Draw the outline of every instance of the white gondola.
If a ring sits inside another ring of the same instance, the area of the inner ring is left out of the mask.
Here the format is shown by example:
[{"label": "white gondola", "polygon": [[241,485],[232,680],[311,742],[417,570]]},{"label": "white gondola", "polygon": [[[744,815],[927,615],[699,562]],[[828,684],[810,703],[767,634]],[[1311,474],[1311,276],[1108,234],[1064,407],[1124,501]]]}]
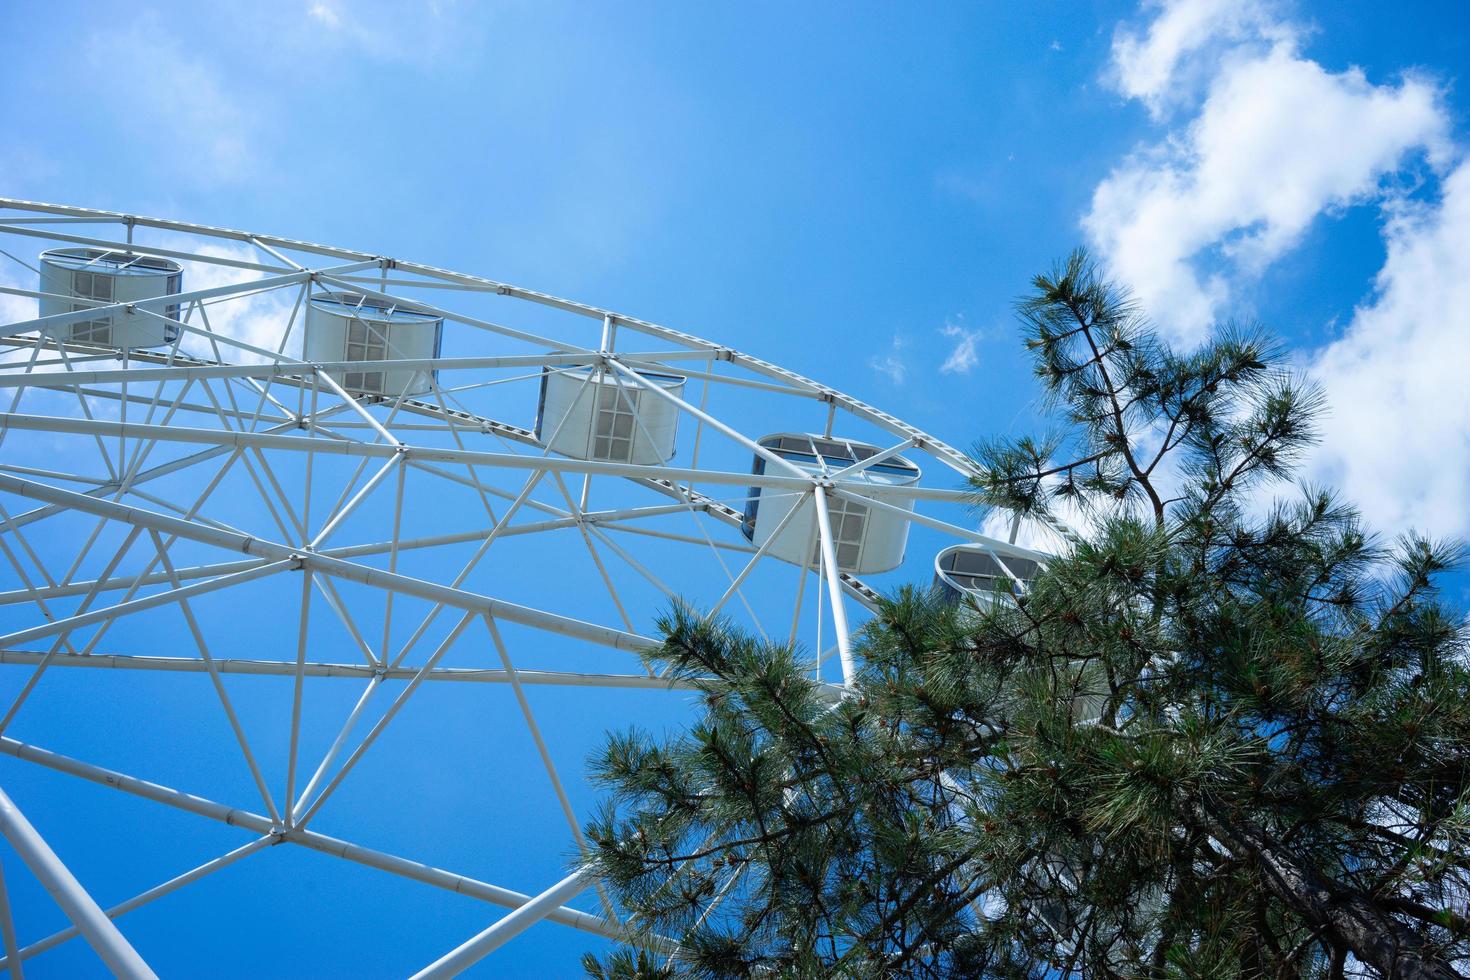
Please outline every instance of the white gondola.
[{"label": "white gondola", "polygon": [[[935,561],[935,585],[949,599],[956,602],[965,597],[973,598],[980,606],[987,606],[1002,596],[1015,594],[1031,582],[1042,568],[1038,560],[992,550],[979,545],[959,544],[939,551]],[[1071,714],[1076,722],[1092,722],[1099,717],[1105,704],[1107,687],[1106,674],[1100,663],[1073,661],[1071,665],[1078,670],[1077,689],[1072,701]]]},{"label": "white gondola", "polygon": [[[555,453],[579,459],[648,465],[666,463],[675,453],[679,407],[621,375],[603,368],[587,367],[568,370],[546,370],[542,375],[535,435]],[[677,375],[640,371],[640,377],[679,397],[687,380]]]},{"label": "white gondola", "polygon": [[[181,292],[182,266],[168,259],[118,250],[77,247],[48,250],[39,255],[39,291],[46,294],[39,299],[39,316],[46,316],[120,303],[131,303]],[[69,324],[46,332],[61,342],[87,343],[117,349],[160,347],[175,342],[181,329],[145,312],[124,310]],[[181,309],[176,304],[151,311],[177,321]]]},{"label": "white gondola", "polygon": [[408,304],[355,293],[338,291],[315,294],[307,307],[304,348],[306,360],[317,362],[358,362],[362,366],[332,371],[332,377],[348,391],[389,396],[418,395],[430,391],[438,372],[410,367],[373,369],[373,361],[437,358],[440,354],[443,318]]},{"label": "white gondola", "polygon": [[[906,518],[828,493],[827,499],[837,565],[841,571],[859,574],[872,574],[894,569],[903,562],[910,522]],[[767,553],[795,564],[816,565],[820,553],[814,504],[807,493],[750,487],[742,531],[755,544],[762,547],[794,507],[803,507],[786,525]],[[879,446],[837,438],[794,433],[779,433],[763,437],[758,444],[813,475],[832,475],[879,454]],[[857,487],[906,486],[919,481],[921,469],[901,456],[892,456],[840,479],[837,484]],[[763,474],[768,466],[765,457],[755,457],[753,473]],[[883,502],[912,511],[913,501],[889,500]]]},{"label": "white gondola", "polygon": [[997,591],[1012,592],[1017,580],[1024,584],[1034,578],[1040,566],[1036,560],[1012,555],[997,555],[988,549],[974,545],[955,545],[940,551],[935,560],[935,584],[954,600],[966,595],[985,598],[994,596]]}]

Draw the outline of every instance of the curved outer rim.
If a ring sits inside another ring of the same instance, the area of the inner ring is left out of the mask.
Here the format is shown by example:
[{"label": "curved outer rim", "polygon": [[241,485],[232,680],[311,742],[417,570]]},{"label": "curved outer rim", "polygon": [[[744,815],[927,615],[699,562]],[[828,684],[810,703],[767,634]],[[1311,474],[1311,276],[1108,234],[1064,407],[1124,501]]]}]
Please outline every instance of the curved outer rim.
[{"label": "curved outer rim", "polygon": [[[0,208],[42,213],[165,230],[222,238],[250,244],[280,247],[351,261],[378,261],[387,269],[399,269],[466,285],[493,289],[497,294],[517,298],[621,326],[688,346],[709,351],[713,357],[816,393],[821,401],[841,405],[853,414],[893,433],[914,440],[914,447],[929,452],[965,477],[976,475],[976,467],[962,452],[933,436],[843,392],[749,354],[682,331],[606,309],[486,278],[380,255],[304,241],[213,226],[72,206],[0,197]],[[282,272],[280,267],[253,263],[259,271]],[[140,252],[159,254],[157,250],[141,244],[133,246]],[[49,231],[44,234],[56,240],[67,240],[67,235]]]}]

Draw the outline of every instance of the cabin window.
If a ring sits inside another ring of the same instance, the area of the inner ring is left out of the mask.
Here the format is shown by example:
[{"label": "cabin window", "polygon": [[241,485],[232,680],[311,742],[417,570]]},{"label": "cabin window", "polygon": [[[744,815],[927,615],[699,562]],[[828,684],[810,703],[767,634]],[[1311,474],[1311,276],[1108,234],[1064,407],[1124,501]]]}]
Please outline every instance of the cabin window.
[{"label": "cabin window", "polygon": [[[828,509],[837,564],[840,569],[850,570],[858,567],[860,555],[869,516],[869,508],[864,505],[844,499],[828,496]],[[813,562],[820,559],[820,542],[818,542]]]},{"label": "cabin window", "polygon": [[632,449],[639,392],[631,391],[614,386],[598,385],[597,406],[594,434],[593,458],[627,463],[632,460]]},{"label": "cabin window", "polygon": [[[105,274],[78,271],[73,274],[73,294],[80,298],[109,303],[113,302],[113,281],[111,276]],[[111,317],[104,317],[93,320],[76,321],[71,325],[70,336],[73,341],[109,344],[111,339]],[[74,304],[73,310],[92,309],[92,304]]]}]

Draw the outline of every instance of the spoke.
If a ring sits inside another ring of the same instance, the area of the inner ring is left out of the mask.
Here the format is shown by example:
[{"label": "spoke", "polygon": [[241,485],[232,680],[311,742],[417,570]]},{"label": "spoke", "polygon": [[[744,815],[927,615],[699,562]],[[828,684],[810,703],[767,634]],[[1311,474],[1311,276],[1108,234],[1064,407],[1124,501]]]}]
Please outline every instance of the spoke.
[{"label": "spoke", "polygon": [[[95,442],[104,466],[115,479],[119,473],[114,465],[101,435],[94,435]],[[83,415],[89,421],[95,421],[85,397],[78,389],[75,394]],[[71,364],[65,346],[57,348],[67,370],[71,370]]]},{"label": "spoke", "polygon": [[[114,920],[131,911],[181,888],[260,850],[278,839],[275,835],[265,835],[168,880],[104,911],[107,917]],[[12,970],[12,977],[20,978],[21,962],[58,946],[79,935],[79,930],[73,926],[29,945],[17,953],[8,949],[6,959],[0,962],[0,967]]]},{"label": "spoke", "polygon": [[757,550],[743,569],[732,581],[728,589],[712,607],[706,615],[707,621],[713,618],[730,598],[738,591],[739,587],[775,543],[787,526],[804,507],[806,502],[802,500],[789,508],[765,542]]},{"label": "spoke", "polygon": [[[37,606],[43,617],[50,621],[55,621],[57,617],[51,611],[49,606],[12,550],[4,540],[0,537],[0,549],[16,572],[27,596]],[[0,516],[8,526],[11,523],[7,511],[0,504]],[[49,589],[56,589],[56,584],[52,582]],[[73,649],[68,642],[67,650]]]},{"label": "spoke", "polygon": [[[58,647],[54,645],[46,660],[42,661],[3,719],[0,719],[0,731],[5,730],[25,699],[34,688],[50,661],[49,658],[56,654]],[[132,542],[140,528],[135,527],[126,540],[123,547],[115,555],[112,561],[104,571],[80,608],[85,610],[97,593],[97,587],[107,578]],[[231,456],[216,474],[186,515],[186,519],[203,504],[218,485],[239,454],[238,452]],[[122,602],[127,603],[158,560],[156,556],[139,574],[125,593]],[[88,643],[84,653],[88,653],[101,640],[112,620],[109,618]],[[65,643],[67,634],[62,632],[61,640],[69,651],[73,650],[69,643]],[[10,523],[4,508],[0,506],[0,514]],[[10,553],[0,538],[0,548]],[[164,547],[165,552],[172,543],[172,538]],[[239,574],[252,570],[248,568],[243,570]],[[81,499],[91,499],[84,495]]]},{"label": "spoke", "polygon": [[6,794],[0,789],[0,831],[67,916],[76,926],[114,975],[129,980],[148,978],[156,980],[156,976]]},{"label": "spoke", "polygon": [[618,545],[614,539],[599,528],[594,524],[588,523],[589,530],[611,550],[620,557],[631,567],[667,597],[674,600],[678,597],[678,593],[661,580],[625,549]]},{"label": "spoke", "polygon": [[614,604],[625,627],[630,632],[636,631],[632,621],[603,562],[598,554],[587,529],[580,509],[573,499],[560,474],[553,473],[554,479],[571,512],[577,521],[576,525],[586,548]]},{"label": "spoke", "polygon": [[[68,641],[67,634],[63,633],[58,637],[15,698],[3,718],[0,718],[0,733],[5,730],[27,698],[36,686],[51,660],[64,648],[74,653],[74,649]],[[113,572],[138,535],[138,529],[133,529],[126,537],[122,545],[117,551],[104,569],[101,577],[104,578]],[[78,607],[78,612],[84,612],[100,592],[96,585],[88,592]],[[40,604],[48,619],[52,619],[44,604]],[[0,648],[6,644],[0,639]],[[0,540],[1,547],[4,540]]]},{"label": "spoke", "polygon": [[[731,589],[737,594],[763,640],[768,639],[764,626],[751,604],[739,588],[739,583],[734,577],[704,526],[695,514],[692,494],[675,485],[677,490],[689,507],[689,516],[708,544],[722,570],[731,583]],[[613,377],[617,387],[618,395],[623,405],[632,415],[639,432],[650,445],[656,445],[637,411],[620,378],[615,373]],[[646,387],[672,398],[665,390],[633,372],[632,376]],[[699,412],[701,419],[706,419],[718,428],[723,425],[703,412]],[[754,443],[750,443],[760,453],[766,452]],[[673,399],[681,405],[687,404],[680,400]]]},{"label": "spoke", "polygon": [[[788,642],[788,646],[794,646],[797,642],[804,597],[810,565],[801,565],[799,569],[799,581]],[[816,546],[816,538],[818,531],[818,523],[813,520],[807,542],[802,552],[803,555],[811,555]]]},{"label": "spoke", "polygon": [[337,788],[420,685],[426,673],[432,669],[458,638],[474,617],[474,612],[466,612],[425,663],[408,683],[392,704],[359,744],[332,779],[293,825],[302,829]]},{"label": "spoke", "polygon": [[[511,660],[502,637],[493,618],[483,617],[502,665],[508,676],[514,694],[552,785],[562,811],[584,860],[590,859],[590,851],[579,823],[521,685],[518,673]],[[616,918],[611,900],[599,882],[596,887],[606,915],[610,918]]]},{"label": "spoke", "polygon": [[381,660],[367,644],[331,579],[325,576],[313,577],[313,585],[322,593],[323,597],[360,649],[369,665],[375,668],[381,665]]},{"label": "spoke", "polygon": [[289,557],[272,561],[263,561],[244,571],[122,602],[94,611],[75,614],[69,617],[0,636],[0,645],[10,646],[54,635],[63,635],[92,624],[116,619],[126,615],[251,581],[290,567],[294,562]]},{"label": "spoke", "polygon": [[578,870],[538,895],[525,905],[501,919],[488,928],[413,976],[412,980],[444,980],[457,976],[493,951],[548,915],[554,909],[583,891],[592,883],[593,877],[588,870]]},{"label": "spoke", "polygon": [[[509,522],[540,481],[544,474],[533,473],[499,521],[494,526],[476,551],[451,583],[453,589],[461,586],[495,541],[507,527]],[[397,667],[435,620],[447,604],[437,603],[426,615],[414,632],[392,661],[392,666]]]},{"label": "spoke", "polygon": [[[522,684],[531,685],[660,690],[699,690],[706,686],[720,684],[716,677],[704,677],[690,680],[651,678],[644,674],[617,674],[517,669],[517,676]],[[202,660],[190,658],[113,654],[68,655],[59,653],[51,663],[57,667],[156,671],[160,672],[203,673],[208,669]],[[307,677],[347,678],[369,680],[378,675],[385,680],[409,680],[418,673],[419,667],[375,668],[361,664],[312,662],[305,663],[304,672]],[[222,674],[294,677],[295,662],[269,660],[215,659],[215,668]],[[437,668],[424,675],[424,681],[466,683],[508,683],[510,678],[504,670],[496,668]],[[31,665],[38,663],[44,655],[33,651],[0,649],[0,663]]]},{"label": "spoke", "polygon": [[311,600],[311,580],[314,572],[309,568],[304,568],[299,611],[299,626],[288,752],[288,763],[284,799],[288,806],[295,795],[295,789],[304,680],[304,672]]},{"label": "spoke", "polygon": [[[442,411],[448,430],[458,449],[462,450],[466,448],[454,416],[447,407],[437,381],[433,381],[431,390]],[[480,498],[492,525],[496,523],[496,517],[488,495],[480,482],[479,477],[474,467],[466,464],[465,468],[466,474],[474,484],[477,493]]]},{"label": "spoke", "polygon": [[479,594],[310,552],[303,552],[283,544],[256,537],[224,531],[137,508],[127,507],[0,473],[0,491],[54,503],[66,503],[75,509],[100,515],[110,515],[129,524],[152,528],[180,537],[236,551],[242,551],[270,561],[292,561],[331,575],[383,589],[397,589],[405,594],[475,612],[487,611],[502,619],[624,650],[637,651],[654,648],[658,645],[653,639]]},{"label": "spoke", "polygon": [[[277,839],[494,904],[517,909],[530,901],[531,896],[302,828],[282,832],[266,817],[81,761],[6,737],[0,737],[0,752],[117,790],[263,835],[275,835]],[[625,938],[626,930],[600,917],[562,906],[545,918],[611,939]]]},{"label": "spoke", "polygon": [[[388,566],[389,573],[397,572],[400,539],[405,498],[405,481],[407,470],[405,466],[399,465],[397,469],[397,479]],[[390,590],[386,593],[381,646],[385,656],[390,647],[394,606],[395,592]]]},{"label": "spoke", "polygon": [[[228,469],[234,454],[240,452],[232,446],[217,446],[200,452],[165,463],[138,474],[132,481],[132,486],[151,481],[226,455],[233,455],[224,469]],[[68,509],[60,505],[51,505],[16,515],[12,522],[15,527],[21,527],[63,512]],[[87,496],[100,497],[115,493],[122,484],[114,478],[109,478],[109,482],[86,492]],[[297,423],[292,422],[274,428],[268,432],[276,433],[295,428]],[[338,411],[344,411],[346,407],[335,407],[322,414],[331,415]],[[4,531],[11,532],[11,524],[6,524]],[[0,426],[0,436],[5,432],[4,428]],[[312,458],[308,457],[308,468]]]},{"label": "spoke", "polygon": [[[280,816],[218,671],[191,606],[186,599],[180,601],[180,608],[202,659],[208,668],[210,677],[237,742],[261,797],[272,819],[279,822]],[[155,531],[150,531],[150,537],[167,574],[176,590],[181,586],[159,534]]]},{"label": "spoke", "polygon": [[[252,378],[250,384],[260,393],[254,413],[258,416],[267,400],[288,416],[292,418],[292,413],[278,401],[270,396],[270,389],[281,372],[278,363],[267,377],[266,384],[261,385]],[[277,355],[283,355],[291,334],[296,324],[300,309],[310,290],[310,281],[302,283],[294,301],[293,307],[277,350]],[[313,374],[312,383],[313,398],[312,403],[312,415],[316,416],[316,380]],[[255,424],[251,423],[251,431],[255,431]],[[299,417],[304,413],[298,412],[295,417]]]},{"label": "spoke", "polygon": [[375,472],[363,486],[350,500],[335,507],[327,523],[310,542],[308,547],[314,550],[320,547],[326,540],[367,498],[389,473],[396,468],[402,473],[402,456],[394,456]]},{"label": "spoke", "polygon": [[823,570],[827,581],[834,627],[839,648],[844,684],[850,687],[856,679],[856,669],[850,647],[850,638],[843,593],[839,579],[835,555],[835,540],[832,534],[825,487],[818,485],[813,488],[822,557]]},{"label": "spoke", "polygon": [[361,714],[374,693],[380,688],[385,674],[375,674],[370,680],[342,726],[337,736],[298,798],[291,804],[291,822],[294,826],[297,817],[344,746],[348,738],[355,727]]},{"label": "spoke", "polygon": [[404,445],[394,436],[363,406],[358,398],[350,394],[327,372],[315,368],[313,372],[318,381],[322,382],[352,410],[358,414],[378,435],[388,445],[398,447]]}]

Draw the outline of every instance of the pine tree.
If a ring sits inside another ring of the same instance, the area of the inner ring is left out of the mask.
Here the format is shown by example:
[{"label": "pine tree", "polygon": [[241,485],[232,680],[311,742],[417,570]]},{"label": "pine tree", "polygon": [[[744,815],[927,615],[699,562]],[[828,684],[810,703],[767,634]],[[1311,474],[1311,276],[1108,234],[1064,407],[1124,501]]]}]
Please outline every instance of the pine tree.
[{"label": "pine tree", "polygon": [[701,719],[687,732],[663,740],[635,731],[612,736],[592,768],[610,798],[588,829],[597,872],[640,930],[677,941],[676,950],[588,964],[606,975],[739,977],[1338,976],[1355,967],[1386,976],[1451,978],[1470,963],[1470,685],[1462,617],[1443,608],[1434,582],[1457,558],[1454,549],[1412,536],[1384,548],[1331,492],[1283,483],[1311,444],[1320,395],[1283,368],[1284,353],[1260,334],[1227,328],[1194,353],[1174,352],[1079,252],[1035,284],[1019,307],[1027,346],[1061,434],[977,446],[976,503],[1049,521],[1064,509],[1083,532],[1025,588],[956,603],[922,587],[902,587],[855,637],[863,669],[844,698],[813,682],[804,651],[760,641],[686,607],[669,611],[654,662],[682,678],[704,678]]}]

